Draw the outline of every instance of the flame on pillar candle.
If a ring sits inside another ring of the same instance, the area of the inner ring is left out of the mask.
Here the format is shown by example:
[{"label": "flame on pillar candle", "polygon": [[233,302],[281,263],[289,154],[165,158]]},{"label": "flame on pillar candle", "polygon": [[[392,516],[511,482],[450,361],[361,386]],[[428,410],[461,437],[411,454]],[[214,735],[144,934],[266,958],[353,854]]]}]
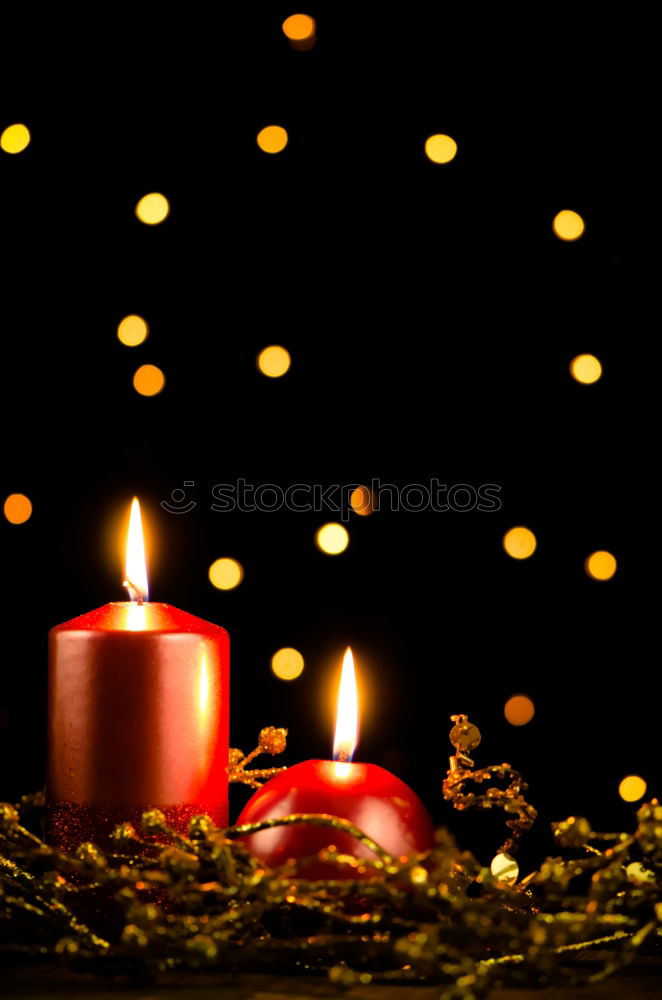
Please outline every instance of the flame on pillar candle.
[{"label": "flame on pillar candle", "polygon": [[344,656],[339,690],[333,752],[333,758],[336,763],[336,772],[340,774],[347,772],[358,742],[358,695],[353,655],[351,650],[348,646]]},{"label": "flame on pillar candle", "polygon": [[144,544],[139,501],[134,497],[131,508],[125,553],[125,568],[123,585],[129,590],[131,601],[141,605],[148,597],[148,585]]},{"label": "flame on pillar candle", "polygon": [[140,630],[145,627],[145,612],[144,603],[148,598],[148,584],[144,543],[139,501],[134,497],[131,508],[125,551],[125,565],[123,585],[128,589],[131,601],[127,608],[126,627],[131,630]]}]

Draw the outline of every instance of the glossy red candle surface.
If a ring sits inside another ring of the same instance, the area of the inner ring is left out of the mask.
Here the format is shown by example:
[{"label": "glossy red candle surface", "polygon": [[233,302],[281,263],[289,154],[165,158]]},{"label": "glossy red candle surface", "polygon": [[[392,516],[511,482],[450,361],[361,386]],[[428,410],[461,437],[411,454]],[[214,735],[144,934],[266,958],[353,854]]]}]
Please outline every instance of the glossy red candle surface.
[{"label": "glossy red candle surface", "polygon": [[48,754],[47,785],[49,840],[66,849],[83,840],[103,841],[117,821],[138,821],[144,809],[163,809],[169,822],[183,830],[192,815],[205,812],[219,825],[227,824],[229,720],[229,637],[225,629],[163,603],[114,602],[52,628],[49,634]]},{"label": "glossy red candle surface", "polygon": [[[403,781],[379,766],[368,763],[341,763],[319,760],[298,763],[272,778],[254,794],[240,814],[237,823],[243,824],[278,818],[297,813],[326,813],[349,820],[393,857],[426,851],[434,845],[434,829],[431,819],[419,798]],[[272,868],[281,865],[291,858],[302,858],[313,855],[332,844],[341,852],[361,858],[375,858],[374,852],[351,835],[334,830],[301,823],[266,830],[241,838],[249,850]],[[333,863],[314,861],[299,867],[298,874],[310,878],[369,878],[373,871],[368,865],[363,872]]]}]

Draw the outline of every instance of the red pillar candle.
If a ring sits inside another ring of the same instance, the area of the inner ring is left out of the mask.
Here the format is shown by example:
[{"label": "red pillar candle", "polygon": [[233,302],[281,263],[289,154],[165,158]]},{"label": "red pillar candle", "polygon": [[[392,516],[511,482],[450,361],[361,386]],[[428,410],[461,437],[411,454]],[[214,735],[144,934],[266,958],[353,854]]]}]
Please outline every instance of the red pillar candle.
[{"label": "red pillar candle", "polygon": [[[357,741],[358,711],[353,659],[349,648],[345,655],[341,680],[333,761],[313,760],[300,763],[273,777],[254,793],[237,820],[238,825],[260,822],[296,814],[326,814],[349,820],[394,858],[428,851],[434,845],[434,828],[428,813],[417,795],[401,780],[383,768],[369,763],[352,763],[351,758]],[[315,858],[319,851],[334,845],[338,852],[364,859],[375,859],[375,852],[351,834],[330,828],[298,823],[286,826],[277,826],[242,837],[242,842],[259,858],[271,867],[277,867],[291,858],[298,859],[313,857],[313,861],[298,866],[298,875],[309,878],[368,878],[375,870],[369,865],[356,869]]]},{"label": "red pillar candle", "polygon": [[85,840],[104,842],[118,821],[139,822],[143,810],[161,808],[168,822],[183,832],[190,817],[205,812],[219,825],[227,825],[229,720],[229,635],[222,628],[166,604],[146,602],[147,585],[138,506],[134,500],[127,552],[127,584],[134,601],[112,603],[52,628],[49,635],[49,690],[48,701],[47,840],[66,850]]}]

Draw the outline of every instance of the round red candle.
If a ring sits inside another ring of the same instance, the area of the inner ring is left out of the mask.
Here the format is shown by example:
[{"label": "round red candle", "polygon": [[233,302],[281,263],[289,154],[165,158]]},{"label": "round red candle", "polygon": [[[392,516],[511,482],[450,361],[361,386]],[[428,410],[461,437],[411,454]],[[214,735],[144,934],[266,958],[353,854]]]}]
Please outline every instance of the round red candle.
[{"label": "round red candle", "polygon": [[[240,814],[237,824],[253,823],[300,813],[330,814],[350,821],[393,857],[426,851],[434,845],[434,828],[428,813],[417,795],[399,778],[375,764],[311,760],[300,763],[273,777],[255,793]],[[242,842],[259,858],[272,868],[282,864],[290,858],[301,858],[313,855],[332,844],[341,852],[361,858],[376,858],[375,853],[352,835],[329,828],[301,823],[282,827],[274,827],[242,838]],[[369,866],[362,872],[329,862],[316,860],[300,868],[300,875],[311,878],[346,878],[369,877],[375,871]]]},{"label": "round red candle", "polygon": [[84,840],[103,841],[120,821],[139,822],[143,810],[161,808],[169,822],[183,832],[192,814],[207,813],[216,824],[227,825],[229,720],[229,636],[224,629],[166,604],[130,601],[111,603],[52,628],[49,634],[48,760],[47,772],[48,840],[66,850]]},{"label": "round red candle", "polygon": [[[300,763],[273,777],[253,795],[238,817],[237,825],[251,824],[297,814],[325,814],[348,820],[394,858],[427,851],[434,845],[434,828],[428,813],[417,795],[401,779],[375,764],[350,762],[358,737],[358,703],[352,654],[349,648],[345,655],[341,679],[333,761],[313,760]],[[372,860],[378,856],[371,848],[347,832],[302,822],[285,826],[276,826],[241,838],[250,851],[272,868],[281,865],[289,859],[314,858],[299,867],[299,875],[310,878],[367,878],[375,871],[369,864],[360,870],[316,859],[317,853],[333,844],[339,853]]]}]

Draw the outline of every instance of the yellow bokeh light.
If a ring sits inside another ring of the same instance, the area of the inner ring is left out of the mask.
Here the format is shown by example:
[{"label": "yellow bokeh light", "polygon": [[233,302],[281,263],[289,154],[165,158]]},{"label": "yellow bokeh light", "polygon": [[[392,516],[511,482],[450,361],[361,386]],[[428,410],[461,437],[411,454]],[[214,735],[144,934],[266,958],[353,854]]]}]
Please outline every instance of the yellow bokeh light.
[{"label": "yellow bokeh light", "polygon": [[429,137],[425,143],[425,153],[432,162],[442,164],[448,163],[455,158],[457,151],[457,143],[450,136],[443,134],[436,134]]},{"label": "yellow bokeh light", "polygon": [[154,396],[161,392],[165,384],[165,376],[161,369],[154,365],[150,364],[146,364],[139,367],[136,371],[133,378],[133,383],[134,387],[139,394],[146,396]]},{"label": "yellow bokeh light", "polygon": [[619,783],[619,794],[624,801],[629,802],[635,802],[641,799],[646,794],[647,786],[646,782],[639,775],[628,775]]},{"label": "yellow bokeh light", "polygon": [[9,126],[4,129],[0,135],[0,148],[7,153],[14,154],[21,152],[29,145],[31,137],[29,130],[25,125],[18,123]]},{"label": "yellow bokeh light", "polygon": [[260,371],[265,375],[272,378],[276,378],[285,374],[291,366],[291,358],[289,352],[283,347],[279,345],[270,345],[262,350],[257,358],[257,364]]},{"label": "yellow bokeh light", "polygon": [[242,582],[244,575],[244,571],[242,566],[237,560],[226,557],[215,559],[209,568],[208,574],[210,581],[215,588],[222,590],[229,590],[235,588]]},{"label": "yellow bokeh light", "polygon": [[282,680],[292,680],[298,678],[304,670],[304,659],[301,653],[295,649],[290,647],[286,647],[278,650],[273,656],[271,660],[271,668],[276,677]]},{"label": "yellow bokeh light", "polygon": [[372,492],[368,487],[360,486],[353,490],[350,496],[350,504],[354,512],[361,516],[367,516],[374,513],[374,500]]},{"label": "yellow bokeh light", "polygon": [[282,24],[282,28],[283,32],[290,42],[293,43],[295,48],[310,48],[315,44],[316,26],[316,22],[314,18],[306,14],[292,14],[284,20]]},{"label": "yellow bokeh light", "polygon": [[258,133],[256,141],[259,147],[265,152],[272,154],[279,153],[286,147],[288,140],[288,132],[281,126],[275,125],[271,125],[264,128]]},{"label": "yellow bokeh light", "polygon": [[613,577],[617,568],[617,562],[614,556],[606,550],[598,550],[589,555],[585,560],[584,567],[587,574],[592,578],[599,581],[607,581]]},{"label": "yellow bokeh light", "polygon": [[581,354],[572,359],[569,366],[571,374],[578,382],[585,384],[591,384],[599,380],[602,374],[602,366],[600,362],[594,355],[588,354]]},{"label": "yellow bokeh light", "polygon": [[146,339],[149,332],[149,328],[147,322],[141,317],[137,315],[128,315],[119,323],[117,331],[117,336],[122,343],[127,346],[137,346],[143,343]]},{"label": "yellow bokeh light", "polygon": [[531,699],[524,695],[517,695],[508,699],[504,707],[504,713],[505,717],[510,724],[516,726],[526,725],[533,717],[535,713],[535,708]]},{"label": "yellow bokeh light", "polygon": [[537,545],[537,541],[533,532],[528,528],[521,526],[517,526],[510,529],[503,537],[503,546],[507,554],[516,559],[525,559],[531,556],[535,550]]},{"label": "yellow bokeh light", "polygon": [[28,497],[20,493],[12,493],[6,499],[4,505],[4,513],[7,520],[13,524],[21,524],[26,522],[30,517],[32,513],[32,504]]},{"label": "yellow bokeh light", "polygon": [[135,213],[139,220],[145,224],[150,225],[155,225],[164,221],[170,213],[170,205],[168,200],[163,194],[154,192],[144,195],[138,202],[135,209]]},{"label": "yellow bokeh light", "polygon": [[330,522],[325,524],[318,529],[315,535],[315,542],[318,548],[324,553],[333,555],[342,553],[347,547],[349,543],[349,534],[346,528],[341,524],[334,522]]},{"label": "yellow bokeh light", "polygon": [[583,218],[577,212],[570,210],[562,210],[554,217],[553,224],[553,231],[558,238],[564,241],[575,241],[584,233],[585,225]]}]

